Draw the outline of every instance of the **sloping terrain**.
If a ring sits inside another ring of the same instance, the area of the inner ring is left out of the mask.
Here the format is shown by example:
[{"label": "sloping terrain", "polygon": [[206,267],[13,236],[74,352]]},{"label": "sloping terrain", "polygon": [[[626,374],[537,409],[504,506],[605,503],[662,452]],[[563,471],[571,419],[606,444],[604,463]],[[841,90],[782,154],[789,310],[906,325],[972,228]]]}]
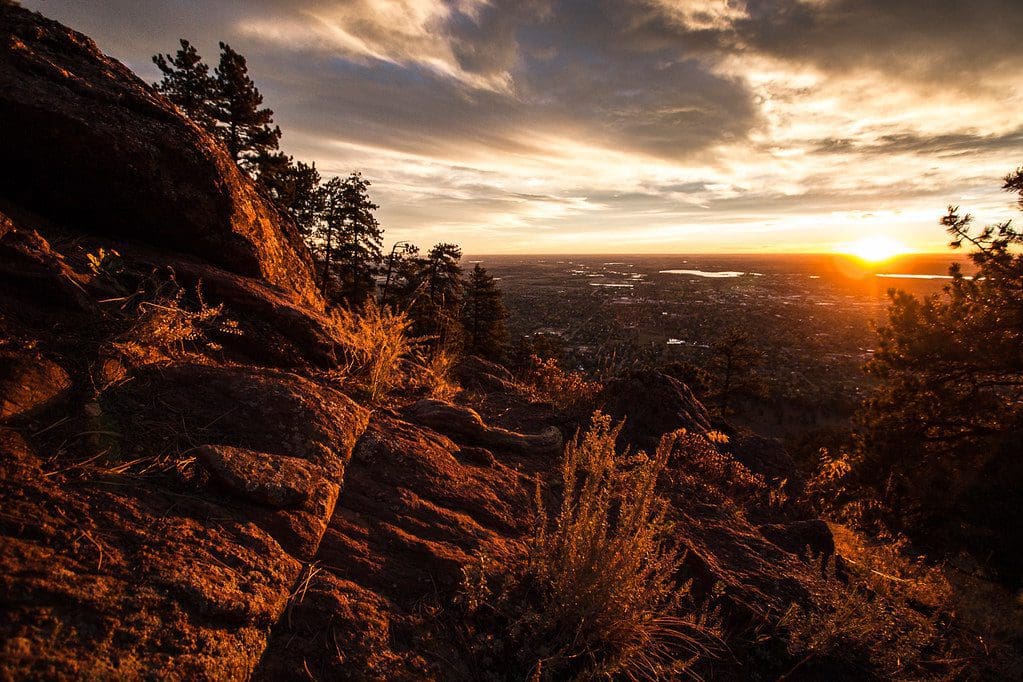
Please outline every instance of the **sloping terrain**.
[{"label": "sloping terrain", "polygon": [[[311,257],[288,221],[265,200],[216,143],[120,64],[102,55],[88,38],[25,10],[0,4],[0,154],[17,172],[0,174],[0,669],[6,678],[371,679],[473,678],[474,665],[460,646],[457,598],[463,567],[480,550],[495,558],[512,554],[530,526],[534,480],[549,480],[574,422],[550,405],[536,402],[501,368],[473,359],[462,364],[463,404],[397,398],[391,407],[359,405],[343,381],[344,352],[312,279]],[[747,653],[721,648],[706,674],[770,678],[792,669],[809,676],[837,671],[789,652],[784,616],[794,608],[826,612],[837,581],[819,563],[833,550],[827,530],[796,505],[771,499],[769,485],[697,433],[707,425],[703,409],[685,387],[658,375],[614,386],[613,411],[632,420],[631,442],[645,444],[682,425],[693,431],[694,446],[676,453],[662,487],[674,504],[678,540],[688,551],[683,576],[697,584],[693,599],[740,639]],[[658,383],[656,415],[653,411],[640,380]],[[877,675],[869,662],[843,672],[849,678]]]}]

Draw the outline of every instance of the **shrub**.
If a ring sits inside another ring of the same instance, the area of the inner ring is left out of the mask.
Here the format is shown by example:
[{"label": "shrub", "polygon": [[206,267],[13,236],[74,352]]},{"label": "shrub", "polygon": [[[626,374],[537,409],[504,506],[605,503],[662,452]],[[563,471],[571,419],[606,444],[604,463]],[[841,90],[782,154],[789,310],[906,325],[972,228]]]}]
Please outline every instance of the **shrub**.
[{"label": "shrub", "polygon": [[534,355],[530,359],[524,373],[523,382],[536,398],[548,401],[567,411],[571,411],[589,407],[593,402],[602,387],[600,383],[588,380],[582,372],[565,372],[554,358],[542,359]]},{"label": "shrub", "polygon": [[362,378],[370,399],[375,401],[401,383],[404,376],[402,363],[414,350],[416,340],[409,337],[410,320],[404,313],[396,312],[369,299],[360,309],[344,308],[337,310],[333,317],[333,326],[337,340],[346,351],[354,375]]},{"label": "shrub", "polygon": [[[145,295],[145,285],[129,301],[145,296],[134,308],[129,328],[112,344],[118,352],[137,364],[144,364],[170,358],[178,358],[221,350],[221,345],[213,338],[217,335],[241,335],[237,321],[225,317],[223,304],[210,306],[203,296],[201,283],[196,286],[194,301],[189,301],[184,288],[179,285],[171,273],[170,278],[156,285],[151,294]],[[151,277],[149,283],[155,282],[155,278]]]},{"label": "shrub", "polygon": [[413,376],[416,387],[422,389],[432,398],[449,400],[457,394],[461,389],[451,375],[458,358],[457,354],[444,348],[439,348],[431,352],[427,351],[424,355],[418,358],[413,367]]},{"label": "shrub", "polygon": [[616,456],[615,442],[622,425],[612,426],[610,418],[597,412],[587,433],[567,445],[561,469],[562,497],[556,513],[549,513],[538,488],[536,524],[523,552],[505,563],[499,573],[485,558],[465,569],[464,590],[469,611],[484,620],[485,631],[502,633],[502,637],[486,640],[503,667],[512,661],[520,675],[536,679],[555,679],[618,676],[628,679],[653,678],[680,672],[700,651],[697,623],[673,615],[686,592],[673,580],[680,561],[676,549],[665,542],[667,504],[655,493],[655,484],[667,460],[673,440],[666,436],[652,459],[643,454]]}]

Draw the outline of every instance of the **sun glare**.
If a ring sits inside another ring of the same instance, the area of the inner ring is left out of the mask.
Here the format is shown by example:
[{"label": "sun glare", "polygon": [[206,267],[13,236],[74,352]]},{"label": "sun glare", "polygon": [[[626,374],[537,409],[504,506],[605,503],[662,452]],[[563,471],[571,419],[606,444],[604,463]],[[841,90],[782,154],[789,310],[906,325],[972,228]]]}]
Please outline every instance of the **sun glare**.
[{"label": "sun glare", "polygon": [[853,256],[863,261],[873,263],[881,262],[910,251],[904,244],[892,238],[879,235],[875,235],[862,238],[856,241],[840,245],[839,252]]}]

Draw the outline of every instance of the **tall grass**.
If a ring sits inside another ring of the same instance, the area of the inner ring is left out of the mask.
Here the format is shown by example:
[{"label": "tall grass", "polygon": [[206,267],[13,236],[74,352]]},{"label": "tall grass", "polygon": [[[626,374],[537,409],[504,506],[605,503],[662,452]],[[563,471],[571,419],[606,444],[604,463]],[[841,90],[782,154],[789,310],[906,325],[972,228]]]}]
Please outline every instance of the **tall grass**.
[{"label": "tall grass", "polygon": [[334,313],[333,324],[336,338],[347,354],[354,375],[362,379],[370,400],[376,401],[401,383],[404,377],[403,361],[414,351],[415,341],[409,334],[411,321],[405,313],[396,312],[369,299],[361,309],[340,309]]},{"label": "tall grass", "polygon": [[432,398],[444,400],[450,400],[456,396],[461,389],[453,375],[454,369],[459,357],[455,352],[443,347],[428,350],[419,354],[413,366],[413,382],[416,387],[424,391]]},{"label": "tall grass", "polygon": [[674,439],[666,436],[651,459],[642,453],[617,455],[614,443],[623,424],[613,425],[609,417],[596,412],[588,431],[568,444],[561,467],[562,498],[556,510],[548,511],[538,489],[536,526],[519,561],[505,562],[503,571],[489,573],[485,562],[465,570],[470,608],[487,609],[509,621],[503,628],[510,638],[502,655],[517,657],[523,673],[534,679],[617,677],[628,679],[653,679],[680,673],[700,650],[697,621],[678,618],[676,606],[684,592],[673,580],[680,560],[675,548],[666,542],[666,504],[655,492],[658,476],[666,464]]}]

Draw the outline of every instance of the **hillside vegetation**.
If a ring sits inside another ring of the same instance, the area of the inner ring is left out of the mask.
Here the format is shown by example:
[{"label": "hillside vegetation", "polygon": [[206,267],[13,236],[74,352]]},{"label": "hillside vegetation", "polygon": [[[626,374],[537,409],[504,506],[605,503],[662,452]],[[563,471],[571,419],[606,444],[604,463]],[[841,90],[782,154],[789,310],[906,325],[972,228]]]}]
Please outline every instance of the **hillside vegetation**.
[{"label": "hillside vegetation", "polygon": [[[707,410],[683,383],[650,369],[601,384],[536,357],[517,376],[504,366],[439,343],[455,327],[416,328],[447,319],[368,299],[342,306],[330,287],[362,287],[364,277],[325,282],[292,217],[238,165],[233,150],[80,34],[27,10],[0,3],[0,156],[13,172],[0,175],[0,656],[4,679],[674,679],[973,679],[1020,676],[1012,596],[986,581],[969,604],[946,568],[914,560],[903,545],[821,520],[815,497],[844,472],[803,484],[764,475],[768,455],[755,438],[736,443],[713,428]],[[430,272],[440,292],[455,250],[439,244]],[[994,624],[984,620],[984,605],[998,603],[1012,613]],[[478,334],[467,348],[486,352],[493,341]]]}]

